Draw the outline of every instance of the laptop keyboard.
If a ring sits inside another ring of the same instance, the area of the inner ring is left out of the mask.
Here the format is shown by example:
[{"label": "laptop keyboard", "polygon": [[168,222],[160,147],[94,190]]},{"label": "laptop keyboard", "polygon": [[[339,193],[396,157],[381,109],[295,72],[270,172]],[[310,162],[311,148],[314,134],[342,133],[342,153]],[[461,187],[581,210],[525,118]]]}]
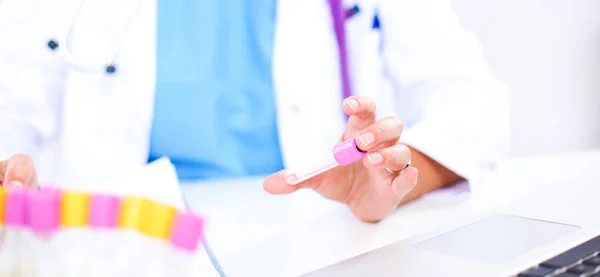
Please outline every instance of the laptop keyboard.
[{"label": "laptop keyboard", "polygon": [[542,263],[519,274],[518,277],[600,277],[600,235],[564,252]]}]

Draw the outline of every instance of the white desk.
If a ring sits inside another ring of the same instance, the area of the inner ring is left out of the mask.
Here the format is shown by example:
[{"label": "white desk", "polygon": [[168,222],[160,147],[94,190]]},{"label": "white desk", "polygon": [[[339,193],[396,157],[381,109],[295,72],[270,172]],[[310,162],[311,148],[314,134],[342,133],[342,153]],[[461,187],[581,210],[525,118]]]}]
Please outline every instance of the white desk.
[{"label": "white desk", "polygon": [[207,238],[215,254],[222,264],[228,277],[245,276],[297,276],[362,253],[437,227],[451,221],[470,216],[518,197],[542,187],[546,189],[558,184],[594,181],[600,179],[600,151],[585,152],[539,157],[514,158],[502,164],[493,175],[486,178],[485,187],[473,194],[444,191],[433,193],[402,207],[379,224],[370,224],[359,221],[342,205],[328,201],[308,190],[285,196],[272,196],[263,192],[260,179],[207,182],[184,185],[183,192],[191,208],[205,217],[207,221]]}]

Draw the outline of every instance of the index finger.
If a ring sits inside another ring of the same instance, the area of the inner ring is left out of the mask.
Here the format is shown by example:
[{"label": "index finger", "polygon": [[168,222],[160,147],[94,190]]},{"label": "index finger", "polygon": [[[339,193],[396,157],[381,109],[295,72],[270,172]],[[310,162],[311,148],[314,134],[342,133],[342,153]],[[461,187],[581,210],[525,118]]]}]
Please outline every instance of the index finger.
[{"label": "index finger", "polygon": [[11,184],[14,182],[19,182],[24,185],[29,186],[37,186],[37,176],[34,164],[32,159],[25,155],[16,155],[9,159],[6,163],[4,167],[3,178],[3,184]]},{"label": "index finger", "polygon": [[354,137],[357,133],[371,125],[375,123],[376,117],[376,103],[372,98],[360,96],[352,96],[344,100],[343,107],[345,112],[350,116],[345,130],[343,135],[342,140],[346,140]]},{"label": "index finger", "polygon": [[0,184],[3,184],[4,182],[5,172],[6,174],[6,169],[8,162],[6,161],[0,161]]}]

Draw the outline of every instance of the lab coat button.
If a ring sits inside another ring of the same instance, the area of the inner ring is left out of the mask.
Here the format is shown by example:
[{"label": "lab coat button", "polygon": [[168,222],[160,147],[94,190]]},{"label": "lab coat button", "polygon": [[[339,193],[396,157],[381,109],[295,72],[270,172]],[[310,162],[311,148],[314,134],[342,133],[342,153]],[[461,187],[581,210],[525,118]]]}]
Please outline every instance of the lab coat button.
[{"label": "lab coat button", "polygon": [[56,50],[54,49],[58,48],[59,44],[54,40],[49,40],[51,41],[48,41],[47,46],[52,50]]},{"label": "lab coat button", "polygon": [[117,68],[113,65],[110,65],[106,67],[106,71],[108,74],[112,74],[115,73],[116,69]]}]

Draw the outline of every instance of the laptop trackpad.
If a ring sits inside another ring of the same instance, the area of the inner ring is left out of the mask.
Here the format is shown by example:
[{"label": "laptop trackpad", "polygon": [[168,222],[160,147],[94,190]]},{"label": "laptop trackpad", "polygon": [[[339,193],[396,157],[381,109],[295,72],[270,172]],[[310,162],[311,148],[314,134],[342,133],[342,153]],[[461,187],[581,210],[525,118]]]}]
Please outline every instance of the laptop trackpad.
[{"label": "laptop trackpad", "polygon": [[575,226],[505,215],[495,215],[474,223],[425,241],[419,243],[413,246],[420,248],[489,263],[499,263],[552,241],[580,228]]}]

